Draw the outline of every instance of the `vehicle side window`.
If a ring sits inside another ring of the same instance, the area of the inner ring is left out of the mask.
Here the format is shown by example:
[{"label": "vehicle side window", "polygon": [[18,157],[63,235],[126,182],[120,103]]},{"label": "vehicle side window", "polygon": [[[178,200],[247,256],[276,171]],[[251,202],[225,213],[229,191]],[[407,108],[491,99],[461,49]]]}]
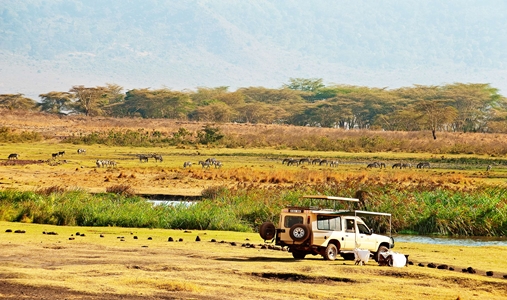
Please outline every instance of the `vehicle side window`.
[{"label": "vehicle side window", "polygon": [[341,219],[340,217],[326,216],[319,216],[321,215],[317,216],[317,228],[320,230],[326,230],[341,231]]},{"label": "vehicle side window", "polygon": [[354,225],[355,223],[353,219],[347,219],[346,222],[346,230],[350,232],[355,232],[355,227]]},{"label": "vehicle side window", "polygon": [[369,230],[365,224],[358,224],[358,227],[359,233],[364,234],[369,234],[370,232]]},{"label": "vehicle side window", "polygon": [[302,224],[303,222],[303,217],[301,216],[286,216],[284,220],[284,226],[287,228],[289,228],[296,224]]}]

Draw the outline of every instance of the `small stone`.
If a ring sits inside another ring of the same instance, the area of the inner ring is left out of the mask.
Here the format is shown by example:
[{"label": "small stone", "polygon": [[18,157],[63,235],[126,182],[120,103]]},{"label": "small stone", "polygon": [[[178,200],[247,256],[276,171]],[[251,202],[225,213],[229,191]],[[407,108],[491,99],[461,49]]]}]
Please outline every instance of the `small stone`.
[{"label": "small stone", "polygon": [[195,240],[197,242],[201,241],[200,237],[198,235]]},{"label": "small stone", "polygon": [[175,240],[171,237],[169,237],[168,240],[168,242],[172,242]]}]

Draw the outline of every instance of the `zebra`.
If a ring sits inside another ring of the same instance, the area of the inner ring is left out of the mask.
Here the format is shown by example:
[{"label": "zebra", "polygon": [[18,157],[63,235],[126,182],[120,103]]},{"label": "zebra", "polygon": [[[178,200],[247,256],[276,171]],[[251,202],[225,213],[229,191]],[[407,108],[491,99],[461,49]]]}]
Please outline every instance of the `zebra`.
[{"label": "zebra", "polygon": [[488,165],[486,169],[486,171],[490,171],[492,167],[491,165]]},{"label": "zebra", "polygon": [[78,149],[77,152],[79,154],[85,154],[86,150],[84,149]]},{"label": "zebra", "polygon": [[337,162],[339,161],[333,160],[335,161],[331,161],[329,164],[330,167],[337,167],[339,163]]},{"label": "zebra", "polygon": [[58,154],[58,156],[64,156],[65,152],[66,151],[59,151]]},{"label": "zebra", "polygon": [[409,163],[402,163],[400,168],[412,168],[412,165]]},{"label": "zebra", "polygon": [[287,162],[287,166],[294,165],[298,166],[299,164],[299,160],[295,159],[291,159]]},{"label": "zebra", "polygon": [[188,161],[186,161],[185,163],[184,161],[183,168],[190,167],[192,166],[192,162]]},{"label": "zebra", "polygon": [[10,160],[17,159],[15,160],[19,159],[19,154],[15,153],[13,153],[9,155],[8,158]]},{"label": "zebra", "polygon": [[155,154],[153,157],[157,163],[158,161],[162,162],[163,160],[162,156],[158,154]]},{"label": "zebra", "polygon": [[396,163],[392,165],[392,167],[393,169],[398,168],[402,169],[402,163]]},{"label": "zebra", "polygon": [[299,160],[299,164],[301,164],[301,165],[305,163],[305,162],[309,164],[311,163],[310,159],[308,158],[302,158],[300,159]]},{"label": "zebra", "polygon": [[321,159],[319,158],[315,159],[314,158],[311,162],[312,165],[316,165],[320,163],[321,161]]},{"label": "zebra", "polygon": [[322,166],[324,163],[327,167],[328,165],[328,161],[325,159],[321,160],[320,159],[319,166]]},{"label": "zebra", "polygon": [[282,164],[287,164],[294,159],[292,158],[286,158],[282,160]]},{"label": "zebra", "polygon": [[52,153],[52,158],[55,159],[60,155],[57,153]]},{"label": "zebra", "polygon": [[210,163],[209,161],[199,161],[198,164],[202,165],[203,170],[204,168],[208,168],[209,169],[211,164]]},{"label": "zebra", "polygon": [[113,160],[97,160],[96,163],[97,167],[115,167],[117,166],[117,162]]},{"label": "zebra", "polygon": [[140,162],[148,162],[149,156],[147,155],[142,154],[138,156],[140,157],[139,158]]},{"label": "zebra", "polygon": [[421,162],[417,164],[416,167],[417,168],[430,168],[430,163],[428,162]]},{"label": "zebra", "polygon": [[374,162],[369,164],[368,163],[367,168],[379,168],[380,166],[378,162]]},{"label": "zebra", "polygon": [[219,161],[215,161],[214,164],[215,168],[221,168],[222,167],[222,163]]}]

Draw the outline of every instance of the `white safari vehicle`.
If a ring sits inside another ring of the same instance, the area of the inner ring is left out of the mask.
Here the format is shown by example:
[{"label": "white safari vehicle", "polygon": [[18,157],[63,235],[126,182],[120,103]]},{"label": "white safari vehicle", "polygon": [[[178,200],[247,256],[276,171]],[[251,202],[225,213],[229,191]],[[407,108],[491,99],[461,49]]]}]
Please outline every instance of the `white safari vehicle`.
[{"label": "white safari vehicle", "polygon": [[388,251],[394,247],[394,239],[389,236],[374,234],[359,216],[372,215],[388,216],[391,225],[391,214],[354,210],[323,209],[318,206],[313,206],[313,201],[333,201],[336,208],[336,201],[347,201],[358,202],[359,199],[316,195],[303,197],[311,199],[311,205],[307,207],[289,207],[282,209],[279,222],[278,228],[271,222],[264,222],[260,227],[259,234],[265,240],[274,240],[276,245],[287,247],[295,259],[304,259],[307,254],[321,255],[327,260],[335,260],[339,253],[345,260],[355,260],[354,252],[359,249],[368,250],[377,262],[381,259],[380,253]]}]

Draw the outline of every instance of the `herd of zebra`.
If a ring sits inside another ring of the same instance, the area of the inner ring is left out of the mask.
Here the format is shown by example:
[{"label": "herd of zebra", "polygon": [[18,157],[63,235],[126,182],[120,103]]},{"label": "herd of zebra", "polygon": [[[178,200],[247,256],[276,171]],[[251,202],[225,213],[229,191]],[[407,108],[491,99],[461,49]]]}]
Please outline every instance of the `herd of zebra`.
[{"label": "herd of zebra", "polygon": [[283,159],[282,164],[284,164],[288,166],[295,166],[304,165],[305,163],[309,165],[315,165],[324,166],[322,165],[333,167],[337,167],[338,165],[338,161],[334,160],[330,160],[317,158],[316,159],[304,158],[298,159],[290,158],[287,158]]},{"label": "herd of zebra", "polygon": [[[285,158],[281,161],[283,165],[292,166],[297,166],[306,164],[311,165],[325,166],[334,167],[338,166],[339,162],[335,160],[331,160],[316,158],[317,159],[303,158],[298,159],[292,158]],[[383,162],[374,162],[367,164],[367,168],[386,168],[386,164]],[[396,163],[392,165],[392,169],[398,168],[402,169],[407,168],[412,168],[412,164],[408,163]],[[416,168],[421,169],[426,168],[430,168],[430,162],[421,162],[416,165]]]},{"label": "herd of zebra", "polygon": [[[198,161],[198,164],[202,166],[203,170],[205,168],[210,169],[212,165],[213,166],[218,169],[222,167],[223,163],[219,161],[214,158],[208,158],[204,161]],[[183,165],[184,168],[190,167],[192,166],[192,162],[188,161],[185,161]]]},{"label": "herd of zebra", "polygon": [[149,158],[154,158],[156,162],[161,162],[163,161],[163,157],[159,154],[153,153],[155,154],[140,154],[138,155],[140,162],[148,162]]}]

